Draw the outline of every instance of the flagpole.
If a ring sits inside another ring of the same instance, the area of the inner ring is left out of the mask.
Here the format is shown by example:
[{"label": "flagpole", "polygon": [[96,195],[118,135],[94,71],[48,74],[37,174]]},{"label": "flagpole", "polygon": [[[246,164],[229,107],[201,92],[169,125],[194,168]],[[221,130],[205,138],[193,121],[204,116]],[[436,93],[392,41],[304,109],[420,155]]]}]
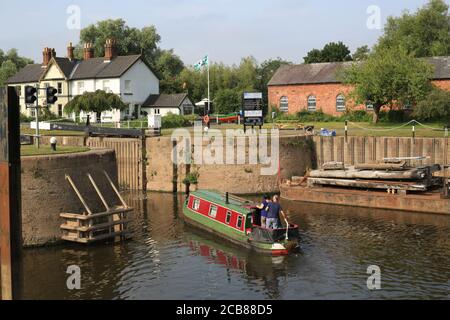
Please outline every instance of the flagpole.
[{"label": "flagpole", "polygon": [[207,74],[208,88],[208,116],[210,113],[210,66],[209,55],[206,57],[208,57],[207,66],[207,70],[208,76]]}]

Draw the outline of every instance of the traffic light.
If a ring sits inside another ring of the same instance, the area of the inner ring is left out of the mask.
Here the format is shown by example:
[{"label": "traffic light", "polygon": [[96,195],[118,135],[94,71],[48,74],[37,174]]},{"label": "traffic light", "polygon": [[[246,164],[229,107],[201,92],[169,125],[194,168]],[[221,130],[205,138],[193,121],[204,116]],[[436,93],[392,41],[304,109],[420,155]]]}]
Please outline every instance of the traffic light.
[{"label": "traffic light", "polygon": [[37,90],[35,87],[31,86],[26,86],[25,89],[25,100],[26,104],[32,104],[36,102],[37,98]]},{"label": "traffic light", "polygon": [[54,95],[56,95],[58,91],[53,87],[50,87],[46,88],[46,98],[47,104],[53,104],[59,99]]}]

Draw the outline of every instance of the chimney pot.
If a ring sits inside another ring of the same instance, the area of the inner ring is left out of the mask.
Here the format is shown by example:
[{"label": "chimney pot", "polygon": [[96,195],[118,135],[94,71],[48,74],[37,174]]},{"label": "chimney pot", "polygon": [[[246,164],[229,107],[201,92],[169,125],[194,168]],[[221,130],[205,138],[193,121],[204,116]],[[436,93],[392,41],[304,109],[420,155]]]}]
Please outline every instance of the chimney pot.
[{"label": "chimney pot", "polygon": [[54,48],[53,51],[51,48],[46,47],[43,51],[43,66],[46,67],[47,67],[50,61],[53,56],[54,52]]},{"label": "chimney pot", "polygon": [[84,46],[84,56],[83,54],[84,60],[88,60],[93,58],[94,56],[94,52],[92,47],[92,43],[85,43]]},{"label": "chimney pot", "polygon": [[68,47],[67,48],[67,56],[70,61],[74,60],[74,48],[72,44],[72,42],[70,42]]},{"label": "chimney pot", "polygon": [[105,56],[104,58],[105,62],[111,61],[113,59],[117,56],[116,49],[116,43],[114,39],[108,39],[106,40],[105,49]]}]

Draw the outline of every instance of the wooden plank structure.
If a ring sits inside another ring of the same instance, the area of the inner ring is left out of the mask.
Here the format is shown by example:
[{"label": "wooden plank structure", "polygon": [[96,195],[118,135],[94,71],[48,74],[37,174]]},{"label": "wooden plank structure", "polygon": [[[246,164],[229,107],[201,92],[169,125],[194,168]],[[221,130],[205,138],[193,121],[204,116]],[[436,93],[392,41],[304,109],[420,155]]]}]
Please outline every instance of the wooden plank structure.
[{"label": "wooden plank structure", "polygon": [[96,183],[90,174],[87,176],[104,206],[106,211],[98,213],[93,213],[70,176],[66,174],[66,178],[82,204],[86,210],[83,214],[67,213],[61,213],[60,216],[65,221],[61,226],[63,240],[80,243],[87,244],[94,242],[110,239],[114,239],[117,237],[124,238],[128,234],[127,225],[130,221],[126,215],[134,209],[128,206],[107,173],[104,171],[105,176],[108,181],[121,202],[121,206],[110,206],[101,192]]}]

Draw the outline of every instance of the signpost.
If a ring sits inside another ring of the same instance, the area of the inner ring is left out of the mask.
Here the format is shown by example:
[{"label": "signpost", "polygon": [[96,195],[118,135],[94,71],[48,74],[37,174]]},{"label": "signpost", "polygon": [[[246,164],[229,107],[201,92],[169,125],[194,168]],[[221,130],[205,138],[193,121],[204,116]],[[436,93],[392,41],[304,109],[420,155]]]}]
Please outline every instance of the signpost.
[{"label": "signpost", "polygon": [[263,97],[262,93],[259,92],[255,93],[244,93],[243,102],[242,113],[244,120],[243,122],[244,126],[244,133],[249,125],[253,129],[256,125],[261,129],[264,123],[263,106]]},{"label": "signpost", "polygon": [[19,116],[20,112],[19,99],[15,89],[11,87],[0,87],[0,265],[1,297],[4,301],[18,298],[20,281],[21,268],[20,257],[22,246],[21,223],[21,180],[20,157],[20,121]]}]

